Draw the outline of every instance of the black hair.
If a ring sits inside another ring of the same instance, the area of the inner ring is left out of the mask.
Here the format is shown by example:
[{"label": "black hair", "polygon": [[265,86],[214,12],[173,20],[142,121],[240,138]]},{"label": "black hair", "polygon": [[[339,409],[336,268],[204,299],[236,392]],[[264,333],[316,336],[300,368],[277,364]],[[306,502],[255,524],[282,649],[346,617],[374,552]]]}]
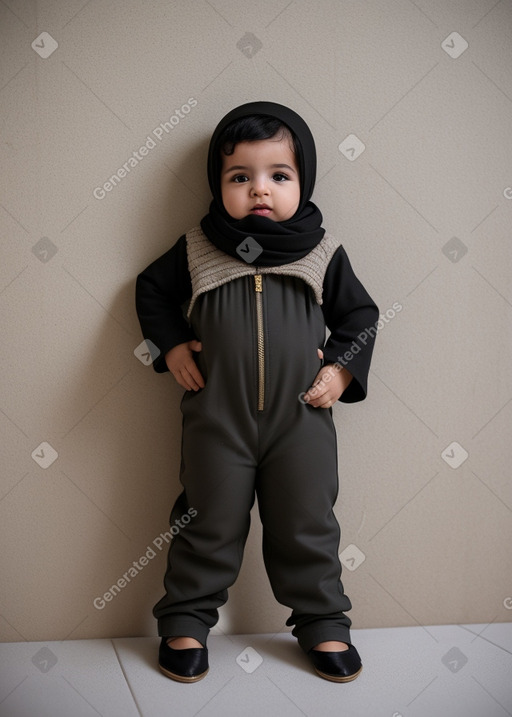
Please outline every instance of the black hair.
[{"label": "black hair", "polygon": [[284,123],[280,120],[269,115],[259,114],[254,114],[245,116],[235,120],[225,127],[219,139],[219,143],[221,154],[228,156],[233,154],[236,144],[246,141],[256,141],[274,138],[280,140],[286,137],[291,143],[295,157],[298,158],[298,141],[293,131]]}]

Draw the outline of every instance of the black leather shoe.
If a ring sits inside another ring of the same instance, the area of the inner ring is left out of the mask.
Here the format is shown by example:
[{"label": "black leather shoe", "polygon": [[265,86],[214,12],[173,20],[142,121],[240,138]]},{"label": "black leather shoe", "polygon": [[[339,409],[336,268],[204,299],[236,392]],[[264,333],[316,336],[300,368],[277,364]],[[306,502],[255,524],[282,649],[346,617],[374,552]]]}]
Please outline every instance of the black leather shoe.
[{"label": "black leather shoe", "polygon": [[334,652],[328,652],[312,649],[307,653],[317,673],[325,679],[335,682],[348,682],[353,680],[359,675],[362,670],[362,665],[360,657],[356,649],[353,645],[349,645],[349,649],[344,651]]},{"label": "black leather shoe", "polygon": [[195,682],[205,677],[209,669],[208,660],[208,651],[206,647],[198,648],[174,649],[167,644],[168,637],[162,637],[159,650],[159,666],[161,671],[168,677],[177,681],[185,683],[190,683]]}]

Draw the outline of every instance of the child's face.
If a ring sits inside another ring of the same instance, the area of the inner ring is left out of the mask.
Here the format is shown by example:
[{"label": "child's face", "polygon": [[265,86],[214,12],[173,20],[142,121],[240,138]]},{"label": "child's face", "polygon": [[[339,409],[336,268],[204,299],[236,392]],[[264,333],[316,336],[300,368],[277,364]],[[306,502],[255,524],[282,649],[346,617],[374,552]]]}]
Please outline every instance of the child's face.
[{"label": "child's face", "polygon": [[300,199],[300,184],[297,164],[288,138],[284,137],[280,140],[271,139],[241,142],[236,145],[233,154],[228,156],[224,155],[221,173],[221,188],[223,204],[229,215],[235,219],[240,219],[252,214],[265,216],[275,221],[283,221],[293,216],[298,207]]}]

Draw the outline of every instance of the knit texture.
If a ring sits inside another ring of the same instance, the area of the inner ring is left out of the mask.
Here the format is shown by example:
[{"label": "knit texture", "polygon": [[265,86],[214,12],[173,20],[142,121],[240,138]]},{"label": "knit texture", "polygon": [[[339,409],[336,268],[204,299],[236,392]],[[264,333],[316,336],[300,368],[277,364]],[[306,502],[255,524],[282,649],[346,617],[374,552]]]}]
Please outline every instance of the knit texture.
[{"label": "knit texture", "polygon": [[297,277],[306,282],[312,289],[318,304],[322,304],[323,283],[326,270],[332,257],[341,244],[332,235],[326,232],[320,242],[303,258],[291,263],[279,266],[261,267],[246,263],[243,259],[237,259],[216,248],[206,236],[199,225],[189,230],[186,234],[188,266],[192,285],[192,295],[187,312],[188,318],[199,295],[216,288],[230,281],[244,276],[258,274],[276,274]]}]

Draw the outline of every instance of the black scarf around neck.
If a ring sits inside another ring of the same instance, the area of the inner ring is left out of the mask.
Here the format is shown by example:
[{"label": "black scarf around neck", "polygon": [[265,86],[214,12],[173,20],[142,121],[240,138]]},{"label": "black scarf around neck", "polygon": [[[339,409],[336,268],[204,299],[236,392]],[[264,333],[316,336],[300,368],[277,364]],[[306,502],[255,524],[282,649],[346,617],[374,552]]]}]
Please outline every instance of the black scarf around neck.
[{"label": "black scarf around neck", "polygon": [[[320,242],[326,230],[321,226],[322,214],[316,205],[310,201],[316,177],[316,151],[313,137],[305,121],[290,108],[271,102],[251,102],[233,109],[218,124],[211,138],[208,155],[208,179],[213,198],[208,213],[201,221],[201,227],[206,235],[216,247],[237,259],[242,259],[236,249],[251,236],[262,250],[255,263],[261,266],[277,266],[293,262],[305,256]],[[238,220],[231,217],[223,206],[220,181],[222,162],[220,151],[219,138],[225,127],[234,120],[253,114],[267,115],[280,119],[296,135],[298,147],[297,158],[301,192],[299,205],[294,215],[285,221],[277,222],[263,216],[250,215]]]}]

